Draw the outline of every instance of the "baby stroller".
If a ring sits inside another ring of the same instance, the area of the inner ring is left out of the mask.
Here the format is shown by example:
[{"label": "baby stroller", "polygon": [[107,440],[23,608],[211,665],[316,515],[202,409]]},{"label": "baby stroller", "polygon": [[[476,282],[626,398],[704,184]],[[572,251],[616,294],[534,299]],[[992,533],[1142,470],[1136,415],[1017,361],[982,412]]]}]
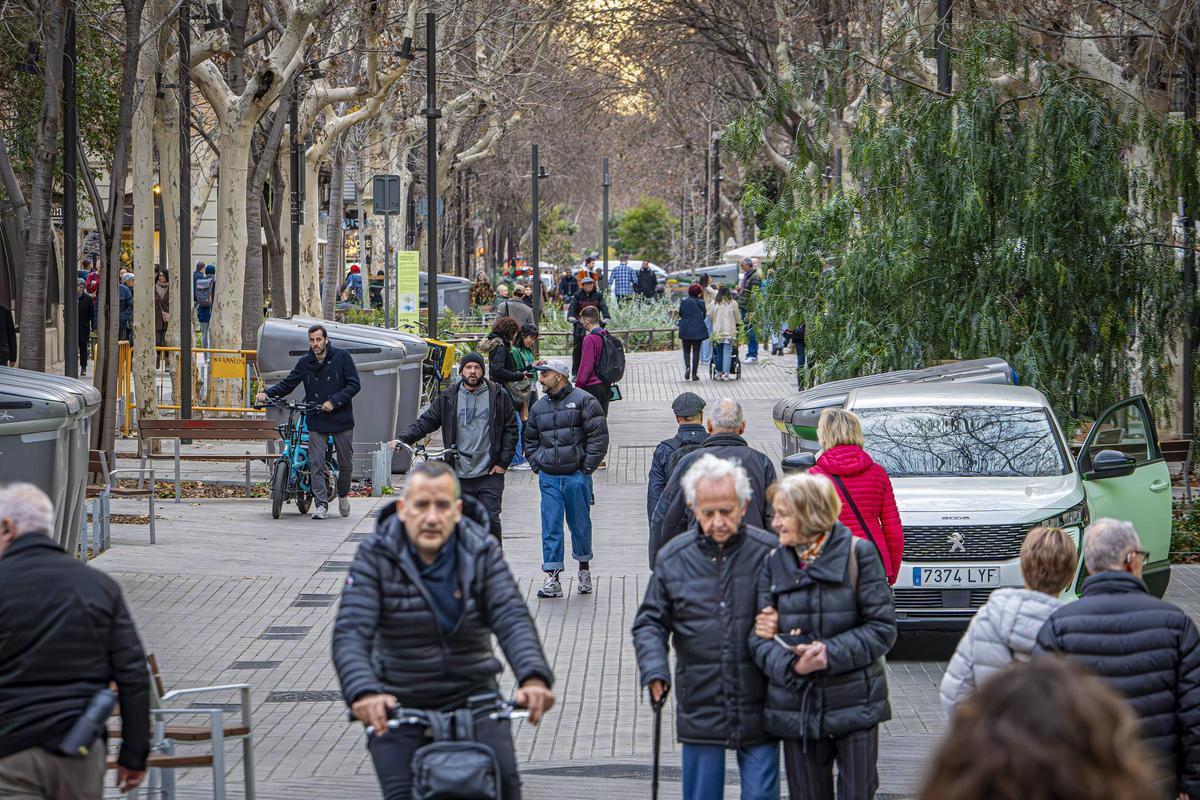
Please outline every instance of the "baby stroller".
[{"label": "baby stroller", "polygon": [[[738,350],[738,346],[734,344],[731,349],[729,374],[736,380],[740,380],[742,373]],[[710,379],[714,379],[718,372],[718,359],[714,348],[713,356],[710,362]]]}]

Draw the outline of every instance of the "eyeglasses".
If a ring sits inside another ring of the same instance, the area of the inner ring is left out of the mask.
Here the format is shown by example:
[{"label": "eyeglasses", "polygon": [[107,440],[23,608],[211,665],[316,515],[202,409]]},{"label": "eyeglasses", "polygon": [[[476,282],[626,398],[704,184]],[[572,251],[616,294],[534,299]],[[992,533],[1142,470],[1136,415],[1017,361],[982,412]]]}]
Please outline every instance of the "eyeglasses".
[{"label": "eyeglasses", "polygon": [[1150,552],[1145,550],[1134,550],[1127,554],[1126,559],[1126,563],[1131,563],[1134,556],[1140,556],[1144,562],[1146,560],[1150,557]]}]

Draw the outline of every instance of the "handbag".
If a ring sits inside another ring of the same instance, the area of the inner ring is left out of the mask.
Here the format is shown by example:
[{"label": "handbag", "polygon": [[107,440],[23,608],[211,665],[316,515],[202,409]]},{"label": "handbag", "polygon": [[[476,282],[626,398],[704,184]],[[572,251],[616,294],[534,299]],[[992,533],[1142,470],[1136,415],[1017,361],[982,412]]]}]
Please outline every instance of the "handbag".
[{"label": "handbag", "polygon": [[488,745],[474,740],[474,722],[471,709],[459,709],[452,714],[441,712],[426,712],[433,741],[417,749],[412,758],[412,800],[498,800],[501,796],[501,778],[499,765],[494,752]]}]

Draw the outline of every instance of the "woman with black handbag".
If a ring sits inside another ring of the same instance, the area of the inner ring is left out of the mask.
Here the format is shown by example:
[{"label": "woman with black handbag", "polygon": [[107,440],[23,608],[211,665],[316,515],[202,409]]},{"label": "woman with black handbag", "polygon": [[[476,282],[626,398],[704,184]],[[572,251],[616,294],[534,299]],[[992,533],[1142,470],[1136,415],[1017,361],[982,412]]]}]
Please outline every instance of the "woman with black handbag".
[{"label": "woman with black handbag", "polygon": [[764,715],[766,732],[783,740],[789,796],[809,800],[835,800],[833,767],[837,763],[837,800],[871,800],[877,790],[878,726],[891,717],[883,658],[897,639],[897,625],[888,584],[876,548],[854,536],[838,519],[842,504],[830,480],[813,474],[791,475],[772,488],[773,526],[781,542],[761,565],[757,584],[759,613],[749,641],[754,661],[769,680]]}]

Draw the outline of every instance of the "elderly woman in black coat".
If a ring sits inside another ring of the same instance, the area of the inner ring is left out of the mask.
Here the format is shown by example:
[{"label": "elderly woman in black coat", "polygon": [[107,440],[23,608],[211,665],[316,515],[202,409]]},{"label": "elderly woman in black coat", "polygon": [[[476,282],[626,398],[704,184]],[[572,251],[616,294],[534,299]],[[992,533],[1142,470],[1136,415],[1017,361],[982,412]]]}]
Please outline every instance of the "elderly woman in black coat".
[{"label": "elderly woman in black coat", "polygon": [[702,343],[708,339],[709,333],[706,323],[707,310],[703,298],[704,292],[699,284],[692,284],[688,290],[688,295],[680,300],[678,330],[682,345],[685,368],[684,380],[699,381],[698,370]]},{"label": "elderly woman in black coat", "polygon": [[897,639],[897,625],[887,579],[878,553],[869,541],[856,538],[838,519],[841,504],[833,484],[825,476],[791,475],[774,487],[772,523],[781,541],[765,562],[758,576],[758,606],[762,609],[750,638],[754,660],[769,680],[765,713],[766,731],[783,739],[789,795],[814,800],[834,800],[833,765],[838,764],[838,800],[870,800],[877,790],[878,725],[891,717],[883,658]]}]

